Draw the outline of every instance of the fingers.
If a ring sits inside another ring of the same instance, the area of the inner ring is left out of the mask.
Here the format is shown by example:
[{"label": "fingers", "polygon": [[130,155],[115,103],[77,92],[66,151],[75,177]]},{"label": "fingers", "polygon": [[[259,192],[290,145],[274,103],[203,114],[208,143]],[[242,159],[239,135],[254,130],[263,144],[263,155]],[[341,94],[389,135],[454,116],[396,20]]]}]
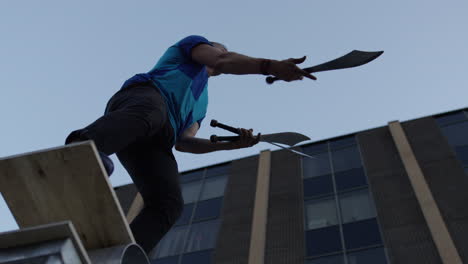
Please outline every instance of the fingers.
[{"label": "fingers", "polygon": [[258,143],[260,139],[260,133],[256,136],[253,135],[253,129],[245,129],[241,128],[240,131],[240,138],[239,140],[241,147],[250,147]]},{"label": "fingers", "polygon": [[303,76],[313,80],[317,80],[317,78],[313,75],[306,71],[301,69],[301,72]]},{"label": "fingers", "polygon": [[282,75],[276,76],[283,80],[287,82],[289,82],[297,80],[301,80],[305,77],[310,79],[313,80],[318,80],[315,76],[308,72],[298,67],[297,64],[304,62],[307,57],[303,56],[302,58],[291,58],[284,61],[282,62],[285,62],[283,70]]},{"label": "fingers", "polygon": [[290,61],[296,64],[298,64],[302,63],[306,60],[306,56],[301,57],[303,58],[291,58]]}]

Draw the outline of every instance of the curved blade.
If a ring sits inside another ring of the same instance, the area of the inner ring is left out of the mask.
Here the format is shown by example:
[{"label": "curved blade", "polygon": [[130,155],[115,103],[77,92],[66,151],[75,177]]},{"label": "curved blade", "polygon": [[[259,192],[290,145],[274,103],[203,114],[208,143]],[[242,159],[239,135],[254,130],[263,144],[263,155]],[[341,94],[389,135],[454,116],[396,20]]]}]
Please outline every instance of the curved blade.
[{"label": "curved blade", "polygon": [[385,51],[370,52],[355,50],[343,56],[333,60],[326,62],[322,64],[302,69],[310,73],[340,69],[349,68],[360,66],[369,62],[370,62],[380,56]]},{"label": "curved blade", "polygon": [[268,143],[273,142],[283,144],[290,146],[293,146],[301,142],[308,140],[310,140],[310,138],[302,134],[294,132],[283,132],[281,133],[277,133],[261,135],[260,140],[261,141],[270,142]]},{"label": "curved blade", "polygon": [[285,147],[280,145],[273,142],[264,141],[278,147],[282,148],[283,149],[299,155],[302,156],[307,157],[312,159],[316,159],[318,158],[309,155],[302,152],[298,151],[288,148]]}]

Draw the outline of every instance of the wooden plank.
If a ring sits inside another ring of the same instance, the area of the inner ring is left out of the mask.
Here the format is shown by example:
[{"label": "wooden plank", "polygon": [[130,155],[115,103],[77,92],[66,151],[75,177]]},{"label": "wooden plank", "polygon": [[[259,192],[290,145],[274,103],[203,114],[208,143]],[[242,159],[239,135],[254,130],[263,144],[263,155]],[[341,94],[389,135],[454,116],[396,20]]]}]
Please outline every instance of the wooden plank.
[{"label": "wooden plank", "polygon": [[269,187],[270,183],[271,155],[271,151],[267,150],[260,153],[257,175],[256,193],[255,196],[254,211],[252,223],[252,229],[248,263],[251,264],[264,263],[266,242],[266,234],[268,210]]},{"label": "wooden plank", "polygon": [[411,147],[401,124],[397,121],[393,121],[388,124],[391,133],[413,188],[417,199],[420,205],[433,239],[444,264],[461,264],[463,263],[449,232],[427,182],[421,168]]},{"label": "wooden plank", "polygon": [[140,193],[138,192],[136,195],[135,199],[134,199],[130,208],[127,214],[126,218],[128,223],[131,223],[144,207],[144,202],[142,197]]},{"label": "wooden plank", "polygon": [[91,264],[90,260],[73,225],[70,221],[67,221],[32,227],[23,229],[0,233],[0,249],[5,249],[28,245],[47,241],[70,238],[71,239],[82,262],[86,264]]},{"label": "wooden plank", "polygon": [[93,143],[89,141],[0,159],[0,191],[21,229],[22,228],[69,220],[73,223],[86,249],[96,249],[135,242],[115,194],[111,186]]}]

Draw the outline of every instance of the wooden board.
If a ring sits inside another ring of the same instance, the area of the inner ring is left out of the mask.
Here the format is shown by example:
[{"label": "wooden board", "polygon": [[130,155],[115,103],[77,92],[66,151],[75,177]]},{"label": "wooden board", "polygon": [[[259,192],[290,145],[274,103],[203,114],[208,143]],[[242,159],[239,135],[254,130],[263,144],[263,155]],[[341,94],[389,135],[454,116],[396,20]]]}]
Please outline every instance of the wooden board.
[{"label": "wooden board", "polygon": [[20,228],[28,227],[70,220],[76,228],[85,248],[89,250],[125,244],[134,243],[134,239],[131,233],[115,194],[109,182],[103,166],[98,156],[95,145],[90,141],[74,144],[0,159],[0,190]]},{"label": "wooden board", "polygon": [[5,249],[19,247],[52,240],[71,238],[71,239],[80,258],[83,264],[87,264],[91,263],[89,258],[73,225],[69,220],[65,222],[61,222],[45,225],[27,228],[6,232],[0,233],[0,249]]}]

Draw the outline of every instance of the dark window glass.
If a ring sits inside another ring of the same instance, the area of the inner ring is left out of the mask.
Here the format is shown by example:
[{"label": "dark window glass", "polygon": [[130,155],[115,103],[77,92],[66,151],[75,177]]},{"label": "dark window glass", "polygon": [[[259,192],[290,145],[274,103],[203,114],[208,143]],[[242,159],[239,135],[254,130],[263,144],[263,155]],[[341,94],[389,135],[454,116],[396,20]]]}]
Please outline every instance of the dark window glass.
[{"label": "dark window glass", "polygon": [[370,196],[368,188],[367,189],[339,195],[339,197],[341,214],[343,223],[355,222],[372,218],[376,217],[375,207]]},{"label": "dark window glass", "polygon": [[315,158],[304,158],[302,159],[303,169],[303,177],[306,178],[315,177],[324,175],[329,174],[331,174],[331,170],[329,156],[328,152],[324,153],[320,153],[311,155]]},{"label": "dark window glass", "polygon": [[219,166],[208,168],[206,172],[206,177],[221,176],[228,175],[228,174],[230,167],[229,165],[221,165],[223,166]]},{"label": "dark window glass", "polygon": [[335,173],[338,172],[343,171],[347,171],[351,169],[358,168],[362,167],[359,150],[358,151],[357,145],[354,145],[354,146],[332,151],[333,168],[334,168]]},{"label": "dark window glass", "polygon": [[186,248],[185,252],[191,252],[214,248],[216,242],[219,226],[219,219],[214,221],[201,222],[199,223],[191,225],[191,229],[189,235],[187,239]]},{"label": "dark window glass", "polygon": [[437,123],[441,126],[444,126],[448,124],[456,122],[468,120],[464,112],[462,111],[460,112],[452,113],[437,117],[436,118]]},{"label": "dark window glass", "polygon": [[320,229],[312,230],[306,232],[306,247],[308,256],[315,256],[340,251],[342,250],[340,234],[339,227],[337,224],[336,226],[328,227]]},{"label": "dark window glass", "polygon": [[183,210],[181,215],[175,224],[176,226],[179,225],[184,225],[188,224],[191,218],[193,212],[194,204],[192,203],[193,204],[188,204],[184,206]]},{"label": "dark window glass", "polygon": [[330,198],[324,199],[319,200],[307,201],[305,205],[306,209],[306,229],[308,230],[313,229],[317,229],[329,226],[337,225],[338,223],[336,204],[334,197]]},{"label": "dark window glass", "polygon": [[155,258],[160,258],[177,255],[181,253],[184,247],[184,243],[186,238],[188,226],[182,226],[178,227],[173,227],[163,238],[158,244],[155,255],[151,255],[150,257]]},{"label": "dark window glass", "polygon": [[211,264],[212,262],[212,250],[207,250],[209,251],[204,251],[191,253],[183,255],[181,264]]},{"label": "dark window glass", "polygon": [[159,259],[155,259],[151,260],[151,264],[178,264],[178,262],[179,256],[172,256],[174,257],[170,257]]},{"label": "dark window glass", "polygon": [[[342,254],[338,254],[340,255],[335,255],[323,257],[321,257],[314,259],[307,260],[306,264],[344,264],[344,255]],[[374,263],[372,264],[376,264],[378,263]]]},{"label": "dark window glass", "polygon": [[356,143],[355,137],[354,135],[352,136],[346,137],[331,141],[330,142],[330,148],[333,150],[339,148],[345,147],[346,146],[355,145]]},{"label": "dark window glass", "polygon": [[192,182],[186,183],[181,185],[182,190],[182,194],[184,201],[185,205],[186,204],[192,203],[198,200],[199,195],[201,187],[201,181],[194,181],[196,182]]},{"label": "dark window glass", "polygon": [[386,256],[384,248],[372,248],[374,249],[370,249],[351,253],[349,253],[348,258],[348,264],[353,264],[370,263],[381,264],[385,264],[387,263]]},{"label": "dark window glass", "polygon": [[343,225],[343,229],[346,248],[349,249],[354,249],[376,245],[383,244],[380,236],[379,229],[376,219],[373,219],[365,220],[363,221],[345,224]]},{"label": "dark window glass", "polygon": [[323,176],[316,177],[312,178],[309,178],[304,180],[304,196],[307,197],[330,194],[333,193],[333,184],[331,175],[325,175]]},{"label": "dark window glass", "polygon": [[354,168],[356,169],[352,169],[345,171],[336,172],[335,175],[337,190],[340,191],[348,189],[367,185],[367,181],[363,168]]},{"label": "dark window glass", "polygon": [[328,147],[327,143],[320,143],[318,144],[317,144],[305,146],[302,149],[304,153],[311,155],[320,153],[324,152],[328,152]]},{"label": "dark window glass", "polygon": [[468,166],[468,146],[456,146],[455,149],[456,154],[458,159],[462,162],[463,166]]},{"label": "dark window glass", "polygon": [[214,177],[205,179],[202,190],[200,200],[205,200],[217,197],[223,196],[227,182],[228,178],[226,174],[225,176]]},{"label": "dark window glass", "polygon": [[216,199],[205,200],[207,201],[202,201],[197,204],[197,207],[195,212],[194,221],[198,221],[203,219],[212,218],[218,218],[220,215],[221,210],[222,206],[223,198],[214,198]]},{"label": "dark window glass", "polygon": [[444,134],[449,142],[449,144],[453,146],[457,146],[468,145],[468,122],[461,122],[463,123],[459,123],[443,127],[442,126],[442,130]]},{"label": "dark window glass", "polygon": [[202,179],[204,171],[205,170],[197,170],[199,171],[195,171],[186,173],[180,175],[180,182],[183,183],[190,182],[188,181],[198,180]]}]

